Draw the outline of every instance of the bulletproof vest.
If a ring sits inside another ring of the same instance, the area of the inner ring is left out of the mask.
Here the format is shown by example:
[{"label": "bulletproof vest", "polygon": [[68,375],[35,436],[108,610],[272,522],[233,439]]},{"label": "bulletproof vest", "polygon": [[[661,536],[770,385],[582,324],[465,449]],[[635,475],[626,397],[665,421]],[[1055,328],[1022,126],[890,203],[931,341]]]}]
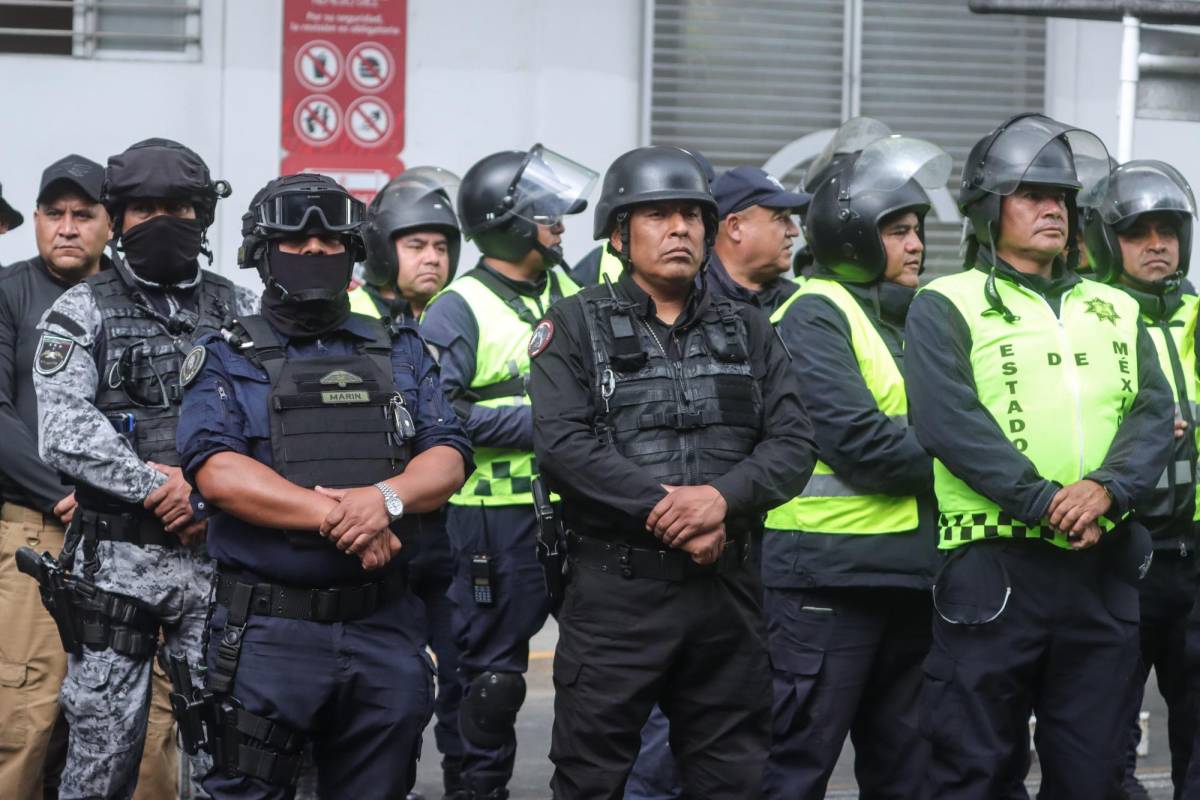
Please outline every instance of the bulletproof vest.
[{"label": "bulletproof vest", "polygon": [[[234,287],[229,280],[205,270],[197,289],[198,299],[195,311],[181,309],[168,318],[156,311],[139,289],[130,286],[114,268],[87,278],[102,318],[105,347],[105,362],[99,365],[99,383],[95,403],[142,460],[178,467],[180,459],[176,446],[176,427],[183,395],[179,370],[194,340],[206,333],[218,331],[225,321],[233,316],[235,305]],[[91,507],[111,505],[106,498],[90,504],[81,495],[81,500]],[[92,493],[85,487],[81,487],[85,496]]]},{"label": "bulletproof vest", "polygon": [[594,355],[597,435],[615,445],[622,454],[662,484],[703,485],[728,472],[749,454],[761,439],[764,405],[760,385],[752,374],[746,328],[729,300],[714,300],[695,323],[671,333],[678,343],[676,359],[632,303],[610,294],[585,298],[583,307]]},{"label": "bulletproof vest", "polygon": [[395,384],[391,364],[392,336],[380,321],[369,317],[373,339],[359,346],[354,353],[306,358],[289,358],[280,337],[262,316],[254,315],[238,319],[253,345],[245,353],[267,372],[271,385],[269,410],[273,468],[292,483],[308,488],[319,485],[331,488],[368,486],[401,473],[412,456],[412,443],[416,433],[413,418]]}]

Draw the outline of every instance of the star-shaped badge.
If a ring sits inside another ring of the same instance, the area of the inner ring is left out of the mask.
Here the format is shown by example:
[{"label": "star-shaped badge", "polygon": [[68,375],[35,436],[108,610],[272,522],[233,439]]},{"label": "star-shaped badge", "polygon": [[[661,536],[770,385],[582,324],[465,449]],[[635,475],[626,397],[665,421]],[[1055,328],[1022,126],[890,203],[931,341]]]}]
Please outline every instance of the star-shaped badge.
[{"label": "star-shaped badge", "polygon": [[1113,304],[1101,299],[1091,299],[1086,302],[1087,307],[1085,313],[1095,314],[1100,321],[1108,321],[1115,326],[1116,321],[1120,318]]}]

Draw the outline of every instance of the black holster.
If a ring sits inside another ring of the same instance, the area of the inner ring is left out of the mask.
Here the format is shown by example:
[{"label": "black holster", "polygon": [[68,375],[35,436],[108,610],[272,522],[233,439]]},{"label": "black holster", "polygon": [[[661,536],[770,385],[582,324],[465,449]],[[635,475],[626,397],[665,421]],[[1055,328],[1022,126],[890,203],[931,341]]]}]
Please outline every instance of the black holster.
[{"label": "black holster", "polygon": [[533,498],[538,521],[536,548],[537,557],[542,570],[547,595],[550,601],[551,611],[556,614],[562,602],[565,585],[565,572],[567,567],[566,550],[566,538],[555,508],[549,498],[549,494],[540,475],[532,481]]},{"label": "black holster", "polygon": [[77,656],[81,655],[82,647],[81,628],[68,580],[70,576],[48,552],[39,556],[34,550],[23,546],[16,551],[15,557],[18,570],[34,578],[39,583],[39,590],[43,604],[55,622],[65,652]]},{"label": "black holster", "polygon": [[202,749],[208,750],[209,738],[208,731],[212,728],[214,703],[212,694],[194,687],[187,658],[183,654],[169,653],[165,649],[159,652],[159,662],[168,676],[172,686],[169,698],[178,729],[180,747],[189,755],[195,755]]}]

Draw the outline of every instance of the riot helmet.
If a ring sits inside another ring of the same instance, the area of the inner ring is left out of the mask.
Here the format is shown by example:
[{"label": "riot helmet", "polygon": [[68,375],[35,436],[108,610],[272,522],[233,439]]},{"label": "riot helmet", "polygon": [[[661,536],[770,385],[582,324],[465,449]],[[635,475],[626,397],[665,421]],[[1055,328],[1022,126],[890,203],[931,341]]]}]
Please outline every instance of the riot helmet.
[{"label": "riot helmet", "polygon": [[542,255],[548,267],[563,263],[561,249],[544,247],[538,240],[538,225],[554,226],[563,216],[582,212],[587,206],[586,197],[598,176],[596,172],[537,143],[528,152],[506,151],[487,156],[471,167],[463,177],[458,196],[458,215],[463,235],[475,244],[483,255],[508,262],[518,262],[533,250]]},{"label": "riot helmet", "polygon": [[[275,178],[256,194],[242,220],[243,243],[239,251],[239,267],[256,269],[267,288],[288,304],[332,300],[345,295],[354,263],[365,257],[362,227],[365,216],[364,205],[333,179],[323,175],[303,173]],[[345,246],[345,253],[315,256],[296,256],[279,250],[279,241],[308,236],[337,236]]]},{"label": "riot helmet", "polygon": [[827,144],[808,166],[801,184],[804,191],[813,194],[822,182],[840,170],[868,145],[882,138],[892,135],[891,129],[885,124],[871,117],[860,116],[849,119],[841,125]]},{"label": "riot helmet", "polygon": [[687,150],[670,146],[648,146],[634,149],[618,157],[605,174],[600,196],[594,212],[594,239],[608,239],[614,230],[619,230],[622,246],[617,255],[625,266],[629,268],[629,213],[635,206],[661,201],[694,201],[700,206],[705,226],[705,256],[702,267],[707,263],[707,253],[711,251],[718,227],[718,209],[702,164]]},{"label": "riot helmet", "polygon": [[[1114,168],[1109,174],[1079,198],[1084,224],[1084,238],[1097,279],[1105,283],[1116,283],[1124,273],[1135,287],[1150,291],[1170,290],[1177,286],[1186,274],[1189,264],[1196,205],[1194,195],[1186,179],[1173,167],[1161,161],[1149,160],[1135,160]],[[1160,282],[1151,283],[1138,279],[1125,271],[1121,246],[1118,235],[1128,230],[1143,214],[1164,213],[1169,215],[1175,224],[1179,240],[1179,263],[1176,273]]]},{"label": "riot helmet", "polygon": [[[212,256],[207,243],[207,230],[214,221],[217,200],[231,195],[231,188],[227,181],[212,179],[208,166],[198,154],[178,142],[160,138],[152,138],[131,145],[127,150],[108,159],[100,198],[112,220],[114,247],[125,256],[114,260],[121,274],[142,285],[157,289],[193,287],[200,279],[199,256],[202,252],[211,264]],[[153,200],[190,203],[196,214],[193,220],[167,214],[150,218],[128,230],[124,230],[124,213],[132,200]]]},{"label": "riot helmet", "polygon": [[1077,193],[1085,187],[1095,185],[1108,171],[1108,153],[1100,139],[1091,132],[1061,123],[1041,114],[1027,113],[1010,118],[975,144],[966,158],[958,200],[959,209],[971,222],[972,240],[967,259],[972,260],[979,245],[989,245],[994,251],[999,224],[1002,198],[1015,192],[1021,184],[1034,184],[1067,189],[1068,232],[1067,264],[1073,270],[1078,260],[1078,246],[1072,233],[1078,229]]},{"label": "riot helmet", "polygon": [[867,284],[881,280],[886,269],[888,256],[878,227],[885,218],[903,211],[914,211],[918,218],[918,236],[925,242],[924,219],[931,205],[928,192],[945,185],[952,167],[952,158],[938,146],[920,139],[894,135],[872,142],[841,169],[818,186],[808,213],[808,236],[815,261],[845,282]]},{"label": "riot helmet", "polygon": [[417,167],[407,170],[388,183],[373,199],[368,207],[362,233],[366,249],[364,276],[366,283],[378,287],[395,285],[399,266],[394,240],[398,235],[423,230],[436,231],[445,234],[449,258],[449,281],[454,278],[461,248],[461,233],[453,206],[461,180],[453,173],[440,167]]}]

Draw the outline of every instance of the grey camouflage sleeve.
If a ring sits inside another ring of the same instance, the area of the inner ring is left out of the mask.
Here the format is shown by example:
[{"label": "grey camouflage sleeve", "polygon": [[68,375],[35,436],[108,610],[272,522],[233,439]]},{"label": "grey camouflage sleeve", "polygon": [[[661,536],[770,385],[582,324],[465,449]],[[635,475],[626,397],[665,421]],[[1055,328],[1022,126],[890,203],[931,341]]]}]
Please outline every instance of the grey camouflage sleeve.
[{"label": "grey camouflage sleeve", "polygon": [[239,316],[247,316],[259,313],[260,307],[260,293],[235,283],[235,313]]},{"label": "grey camouflage sleeve", "polygon": [[165,476],[142,462],[105,416],[94,404],[99,378],[92,350],[101,327],[101,316],[89,286],[79,283],[63,294],[43,316],[38,326],[42,334],[34,361],[33,382],[38,401],[40,455],[47,464],[72,478],[131,502],[142,502],[148,494],[166,480]]}]

